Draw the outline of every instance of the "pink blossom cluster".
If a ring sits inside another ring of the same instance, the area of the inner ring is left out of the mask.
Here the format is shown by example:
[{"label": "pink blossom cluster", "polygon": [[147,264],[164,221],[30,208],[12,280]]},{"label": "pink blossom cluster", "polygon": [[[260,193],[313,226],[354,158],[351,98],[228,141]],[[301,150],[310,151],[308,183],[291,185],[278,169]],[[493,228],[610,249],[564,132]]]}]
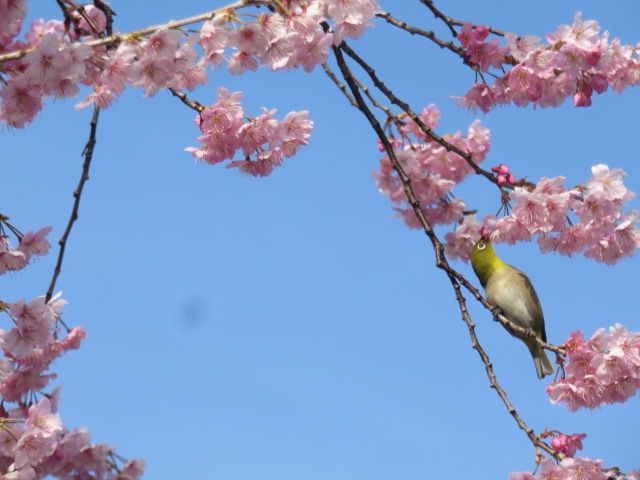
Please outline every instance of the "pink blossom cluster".
[{"label": "pink blossom cluster", "polygon": [[0,0],[0,52],[7,50],[7,46],[11,45],[13,38],[19,34],[27,11],[26,4],[26,0]]},{"label": "pink blossom cluster", "polygon": [[[466,25],[461,32],[463,45],[468,42],[475,50],[467,50],[470,63],[477,64],[482,71],[490,66],[499,67],[500,57],[504,54],[502,62],[513,64],[513,68],[495,80],[494,84],[477,83],[458,101],[461,106],[486,112],[497,105],[513,103],[518,106],[532,105],[541,107],[558,106],[568,97],[572,96],[576,107],[591,106],[593,92],[600,94],[612,88],[620,94],[625,88],[640,84],[640,50],[636,47],[622,44],[618,38],[610,39],[609,32],[600,33],[600,25],[594,20],[583,20],[579,11],[571,25],[562,25],[553,33],[546,36],[547,44],[541,44],[538,37],[507,34],[507,53],[499,49],[495,42],[483,43],[487,30],[483,27],[472,28]],[[476,49],[480,53],[473,56]]]},{"label": "pink blossom cluster", "polygon": [[142,88],[145,96],[154,96],[160,89],[171,88],[192,90],[197,86],[204,83],[208,80],[205,68],[198,63],[199,55],[195,47],[196,38],[177,30],[160,30],[149,37],[130,42],[124,42],[114,49],[95,50],[92,60],[100,66],[92,70],[88,83],[93,86],[93,92],[75,106],[81,108],[91,105],[106,108],[130,85]]},{"label": "pink blossom cluster", "polygon": [[[504,242],[512,244],[519,241],[528,241],[536,236],[540,249],[544,252],[554,251],[564,255],[580,253],[601,263],[613,264],[623,258],[632,256],[640,246],[640,229],[636,226],[640,216],[640,212],[623,213],[623,206],[635,196],[623,183],[624,172],[619,169],[610,169],[607,165],[600,164],[592,167],[592,177],[584,184],[569,190],[564,185],[564,177],[542,178],[535,187],[515,187],[509,198],[513,202],[511,214],[501,217],[487,216],[482,223],[471,217],[466,217],[455,231],[446,235],[447,251],[452,257],[468,260],[473,244],[482,235],[489,236],[492,241],[497,243]],[[570,215],[575,217],[575,221],[570,220]]]},{"label": "pink blossom cluster", "polygon": [[586,434],[566,434],[559,432],[555,432],[551,442],[551,445],[555,451],[572,458],[578,450],[582,450],[583,446],[582,441],[586,438]]},{"label": "pink blossom cluster", "polygon": [[482,72],[487,72],[491,67],[495,68],[499,68],[507,61],[506,57],[509,52],[509,48],[499,45],[499,39],[493,39],[489,42],[485,41],[490,33],[489,29],[485,26],[473,26],[469,23],[465,23],[458,34],[457,38],[465,49],[468,64],[475,66]]},{"label": "pink blossom cluster", "polygon": [[624,475],[619,474],[615,471],[607,471],[602,469],[602,460],[592,460],[588,458],[574,458],[568,457],[557,463],[553,460],[548,458],[543,459],[540,465],[541,467],[539,475],[535,475],[529,472],[518,472],[510,474],[509,480],[614,480],[640,480],[640,471],[634,471]]},{"label": "pink blossom cluster", "polygon": [[96,478],[107,480],[135,480],[141,477],[144,471],[144,463],[139,460],[128,461],[121,467],[115,466],[112,447],[105,444],[91,444],[89,434],[83,429],[65,430],[61,419],[57,413],[58,391],[27,407],[23,405],[13,409],[0,408],[0,470],[4,472],[3,479],[12,480],[31,480],[48,478],[52,476],[63,479]]},{"label": "pink blossom cluster", "polygon": [[504,164],[499,165],[491,168],[491,171],[495,173],[498,185],[502,186],[509,185],[513,185],[516,180],[513,174],[511,174],[508,166]]},{"label": "pink blossom cluster", "polygon": [[58,338],[56,324],[65,302],[58,294],[45,304],[44,297],[38,297],[28,303],[22,300],[11,304],[10,308],[5,309],[15,326],[8,331],[0,331],[0,345],[5,356],[0,361],[0,394],[7,401],[18,402],[30,392],[38,392],[47,386],[50,379],[55,378],[55,374],[46,374],[50,365],[54,360],[70,350],[78,349],[86,334],[82,327],[73,328],[63,339]]},{"label": "pink blossom cluster", "polygon": [[583,408],[593,408],[606,404],[623,402],[635,395],[640,387],[640,332],[629,332],[623,325],[617,324],[608,331],[600,329],[586,342],[581,332],[575,331],[565,343],[568,362],[565,368],[567,376],[547,386],[547,392],[552,403],[564,403],[571,412]]},{"label": "pink blossom cluster", "polygon": [[218,97],[216,103],[206,109],[195,119],[202,133],[198,140],[202,144],[199,148],[189,147],[185,149],[199,159],[211,164],[234,158],[240,150],[244,159],[231,161],[226,168],[236,168],[245,173],[255,176],[267,176],[286,158],[293,157],[300,147],[307,144],[314,123],[308,119],[308,111],[289,112],[281,122],[274,117],[276,110],[263,109],[262,113],[255,118],[245,119],[244,110],[240,102],[242,96],[242,92],[231,92],[222,87],[218,91]]},{"label": "pink blossom cluster", "polygon": [[[23,235],[9,223],[2,219],[0,214],[0,275],[10,271],[16,271],[25,268],[28,264],[32,257],[46,255],[49,251],[50,245],[46,238],[52,227],[45,227],[36,232],[30,231]],[[11,247],[10,239],[5,229],[6,227],[17,236],[19,244],[16,248]]]},{"label": "pink blossom cluster", "polygon": [[[20,480],[42,479],[52,475],[61,478],[96,478],[124,480],[133,480],[141,477],[144,467],[141,461],[135,460],[116,468],[111,447],[107,445],[92,445],[86,430],[67,431],[56,413],[59,393],[59,388],[49,395],[42,392],[56,375],[48,371],[52,362],[68,351],[78,349],[87,333],[80,327],[73,328],[62,339],[57,324],[63,307],[66,302],[56,295],[48,302],[42,296],[28,302],[22,300],[11,304],[0,303],[0,309],[8,315],[14,326],[8,331],[0,331],[0,343],[4,356],[0,361],[0,394],[4,400],[0,408],[0,471],[5,473],[2,478]],[[7,408],[6,403],[16,403],[16,408]],[[38,396],[42,398],[38,402],[34,401]]]},{"label": "pink blossom cluster", "polygon": [[[35,21],[25,36],[25,41],[15,41],[24,17],[25,7],[23,1],[0,0],[0,51],[31,50],[24,58],[3,63],[1,71],[7,74],[0,92],[0,121],[19,129],[31,121],[42,108],[46,97],[64,98],[77,95],[80,84],[92,87],[92,92],[77,104],[77,109],[93,105],[106,109],[130,85],[142,88],[145,96],[152,96],[162,88],[191,89],[208,81],[206,65],[216,66],[227,59],[229,71],[235,75],[256,69],[260,63],[274,70],[301,67],[310,72],[318,64],[326,61],[330,48],[344,39],[359,37],[379,9],[375,0],[346,0],[285,1],[286,12],[259,15],[257,19],[249,21],[242,20],[237,12],[225,11],[204,24],[198,36],[173,29],[159,30],[147,37],[129,36],[115,48],[88,46],[82,42],[99,36],[106,25],[105,13],[93,6],[84,7],[91,23],[76,14],[76,26],[67,30],[61,21]],[[326,20],[331,20],[333,28],[325,33],[322,24]]]},{"label": "pink blossom cluster", "polygon": [[[453,197],[452,190],[467,176],[475,172],[464,159],[455,153],[449,152],[438,143],[426,137],[415,122],[407,122],[401,129],[401,139],[394,139],[394,151],[398,160],[411,180],[412,187],[422,208],[422,212],[431,225],[452,223],[462,220],[465,204],[461,199]],[[412,208],[407,205],[407,198],[400,180],[392,167],[390,159],[385,155],[380,161],[380,169],[373,174],[381,193],[389,197],[394,205],[394,209],[411,228],[420,228],[420,224]],[[481,125],[479,121],[475,121],[469,128],[465,138],[459,132],[445,137],[449,143],[471,154],[474,162],[479,163],[484,160],[489,149],[489,131]],[[421,120],[430,128],[435,128],[441,115],[435,106],[431,105],[424,109],[420,116]]]},{"label": "pink blossom cluster", "polygon": [[45,97],[64,98],[78,94],[78,82],[88,82],[89,66],[88,61],[93,53],[92,48],[79,44],[74,44],[65,34],[63,22],[54,21],[45,22],[35,21],[26,35],[27,43],[16,42],[21,48],[35,48],[21,59],[5,63],[1,66],[9,73],[0,92],[2,103],[0,110],[0,120],[13,127],[21,128],[31,121],[42,108]]},{"label": "pink blossom cluster", "polygon": [[[312,71],[316,65],[327,61],[330,46],[340,44],[344,38],[359,38],[379,9],[375,0],[350,0],[290,1],[286,3],[287,12],[260,15],[255,21],[248,22],[237,19],[231,23],[227,14],[218,15],[203,25],[200,34],[200,43],[205,53],[204,61],[213,66],[221,64],[225,59],[226,49],[233,51],[228,60],[228,69],[233,74],[241,74],[248,70],[255,71],[261,63],[275,71],[284,68],[303,68],[308,72]],[[332,22],[332,29],[326,32],[320,24],[329,18]]]}]

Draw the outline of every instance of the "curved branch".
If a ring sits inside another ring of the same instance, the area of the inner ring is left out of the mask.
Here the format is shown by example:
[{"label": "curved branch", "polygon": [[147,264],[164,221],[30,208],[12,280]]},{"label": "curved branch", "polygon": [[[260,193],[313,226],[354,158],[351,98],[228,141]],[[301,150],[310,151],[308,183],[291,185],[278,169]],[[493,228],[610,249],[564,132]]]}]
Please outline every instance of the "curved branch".
[{"label": "curved branch", "polygon": [[[454,37],[458,35],[454,27],[455,26],[461,26],[467,23],[471,23],[455,19],[445,14],[436,7],[433,0],[418,0],[422,3],[433,13],[435,17],[441,19],[447,26],[451,32]],[[491,27],[487,27],[490,32],[496,35],[501,36],[505,36],[505,32]]]},{"label": "curved branch", "polygon": [[475,333],[475,325],[471,319],[466,306],[466,301],[456,277],[453,273],[444,254],[444,246],[439,240],[423,213],[411,186],[411,181],[396,157],[395,152],[380,123],[366,104],[349,68],[346,63],[340,47],[333,47],[334,54],[343,76],[349,87],[359,109],[367,119],[383,145],[394,169],[402,181],[403,188],[410,204],[419,220],[423,230],[432,243],[436,259],[436,266],[445,271],[453,287],[463,320],[467,326],[472,343],[472,347],[477,351],[484,365],[490,386],[494,389],[515,421],[519,428],[523,430],[535,447],[543,450],[556,459],[561,459],[560,455],[549,445],[541,440],[520,416],[498,381],[489,357],[480,344]]},{"label": "curved branch", "polygon": [[450,50],[451,51],[462,58],[466,62],[467,58],[465,50],[461,47],[455,45],[453,41],[445,41],[436,36],[435,32],[431,31],[423,30],[417,27],[412,26],[394,17],[389,12],[379,12],[376,16],[383,19],[388,23],[413,35],[416,35],[424,37],[430,40],[441,48]]},{"label": "curved branch", "polygon": [[183,103],[192,109],[199,113],[201,113],[205,110],[205,106],[199,102],[194,100],[189,99],[185,93],[170,86],[168,89],[172,95],[178,98]]},{"label": "curved branch", "polygon": [[74,225],[79,215],[79,209],[81,198],[85,184],[89,178],[89,172],[96,142],[96,136],[100,110],[98,107],[94,107],[93,113],[90,125],[90,135],[82,153],[84,159],[81,176],[77,186],[73,194],[74,200],[72,211],[64,232],[58,243],[59,245],[59,252],[53,274],[45,296],[45,304],[52,298],[56,283],[61,271],[65,252],[69,236]]}]

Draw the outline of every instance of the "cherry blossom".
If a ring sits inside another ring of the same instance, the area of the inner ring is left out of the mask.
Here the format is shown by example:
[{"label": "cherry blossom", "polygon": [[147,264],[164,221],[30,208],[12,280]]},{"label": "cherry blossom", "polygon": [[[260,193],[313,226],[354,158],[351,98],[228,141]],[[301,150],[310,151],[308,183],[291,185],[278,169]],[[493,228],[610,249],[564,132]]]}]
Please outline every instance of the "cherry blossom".
[{"label": "cherry blossom", "polygon": [[7,45],[9,45],[13,38],[19,34],[23,21],[26,15],[26,4],[25,0],[0,0],[0,52],[6,49]]},{"label": "cherry blossom", "polygon": [[584,480],[608,480],[609,476],[601,468],[602,460],[592,460],[588,458],[572,458],[568,457],[557,464],[552,460],[546,457],[541,463],[541,470],[538,476],[532,474],[528,472],[519,472],[510,474],[509,480],[575,480],[579,479]]},{"label": "cherry blossom", "polygon": [[[254,118],[245,120],[244,110],[240,102],[242,96],[241,92],[231,92],[222,87],[218,91],[217,102],[203,111],[196,119],[203,135],[197,139],[202,144],[200,148],[188,147],[186,150],[197,158],[211,164],[219,163],[225,160],[232,160],[227,166],[227,168],[236,168],[245,173],[255,176],[267,176],[287,158],[294,156],[299,148],[308,143],[313,124],[308,118],[308,111],[290,112],[281,122],[273,116],[277,111],[264,109],[262,113]],[[243,160],[233,160],[239,149],[242,151]]]},{"label": "cherry blossom", "polygon": [[[394,150],[398,160],[411,180],[413,189],[428,221],[433,225],[454,223],[462,220],[465,206],[463,201],[452,196],[453,188],[474,171],[464,159],[455,153],[447,151],[443,146],[427,137],[414,122],[408,122],[399,130],[403,138],[394,140]],[[373,174],[380,192],[389,197],[394,205],[394,209],[411,228],[419,228],[420,224],[412,208],[406,205],[407,199],[401,182],[393,169],[389,158],[385,155],[380,161],[380,169]],[[476,163],[483,162],[489,150],[489,131],[476,120],[469,128],[465,138],[459,133],[447,136],[447,141],[464,151],[468,151]],[[420,117],[430,129],[437,125],[440,114],[435,106],[431,105],[423,110]]]},{"label": "cherry blossom", "polygon": [[[47,372],[54,360],[70,350],[77,349],[87,334],[82,327],[74,327],[62,338],[55,328],[55,321],[61,314],[66,301],[57,293],[48,303],[42,296],[28,302],[22,300],[9,305],[4,309],[16,324],[9,332],[0,332],[0,340],[5,356],[0,361],[0,393],[4,400],[0,415],[4,427],[0,431],[0,464],[5,466],[3,478],[43,478],[53,475],[63,478],[97,478],[131,480],[140,478],[144,470],[143,462],[136,460],[126,462],[119,470],[114,467],[111,447],[103,444],[91,444],[88,433],[83,430],[66,430],[60,417],[56,412],[58,401],[59,389],[43,397],[42,392],[57,375]],[[41,252],[42,242],[47,229],[30,234],[27,241],[28,248]],[[4,410],[4,404],[19,401],[20,407],[8,411]],[[41,398],[36,402],[32,401],[36,396]]]},{"label": "cherry blossom", "polygon": [[[510,214],[499,218],[492,215],[485,217],[481,224],[476,225],[476,238],[480,237],[480,229],[495,243],[503,242],[513,244],[520,241],[529,241],[535,237],[542,252],[555,252],[565,255],[580,253],[601,263],[613,264],[626,257],[632,256],[640,246],[640,230],[637,226],[640,215],[637,211],[623,212],[624,205],[636,196],[623,183],[624,172],[619,169],[611,169],[606,165],[600,164],[592,167],[592,178],[572,189],[564,187],[564,177],[542,178],[536,185],[516,186],[506,197],[512,210]],[[469,254],[455,250],[466,244],[458,242],[454,233],[446,238],[453,243],[448,250],[456,258],[467,259]],[[509,169],[504,164],[492,169],[499,179],[502,174],[506,184],[519,184],[501,172]],[[463,235],[469,237],[469,223],[464,228]]]},{"label": "cherry blossom", "polygon": [[569,457],[573,457],[577,450],[583,450],[582,440],[586,439],[586,434],[572,434],[568,435],[557,431],[552,439],[551,445],[556,452],[563,454]]},{"label": "cherry blossom", "polygon": [[490,33],[487,27],[483,26],[476,26],[466,23],[462,27],[457,37],[460,42],[466,50],[467,60],[470,64],[476,66],[479,70],[484,72],[488,71],[490,67],[499,68],[505,63],[508,52],[508,48],[499,46],[499,41],[496,39],[486,42],[485,40]]},{"label": "cherry blossom", "polygon": [[[25,268],[33,257],[46,255],[49,251],[50,245],[46,237],[51,231],[53,227],[45,227],[36,232],[28,231],[25,235],[7,221],[8,219],[0,214],[0,275],[10,271],[16,271]],[[18,243],[17,248],[13,248],[10,241],[9,232],[17,237]]]},{"label": "cherry blossom", "polygon": [[568,97],[573,97],[575,107],[589,107],[592,103],[593,93],[601,94],[611,87],[618,93],[628,87],[640,84],[640,52],[637,47],[621,44],[619,38],[610,39],[608,32],[600,32],[600,25],[595,20],[583,20],[579,11],[571,25],[562,25],[553,33],[546,36],[547,44],[539,43],[538,37],[528,36],[522,37],[512,34],[506,34],[507,45],[501,48],[497,39],[487,42],[488,31],[483,26],[475,27],[464,25],[457,37],[466,50],[468,62],[483,71],[488,71],[490,67],[497,69],[514,62],[512,69],[496,79],[492,86],[477,82],[464,96],[457,99],[461,106],[486,112],[495,106],[512,103],[518,106],[532,105],[543,107],[558,106]]},{"label": "cherry blossom", "polygon": [[640,387],[640,333],[627,331],[621,324],[617,324],[606,331],[600,328],[590,339],[585,341],[583,334],[576,330],[565,343],[568,363],[565,368],[566,376],[548,386],[547,391],[552,403],[564,403],[570,411],[575,411],[581,408],[593,408],[606,404],[623,402],[635,394]]}]

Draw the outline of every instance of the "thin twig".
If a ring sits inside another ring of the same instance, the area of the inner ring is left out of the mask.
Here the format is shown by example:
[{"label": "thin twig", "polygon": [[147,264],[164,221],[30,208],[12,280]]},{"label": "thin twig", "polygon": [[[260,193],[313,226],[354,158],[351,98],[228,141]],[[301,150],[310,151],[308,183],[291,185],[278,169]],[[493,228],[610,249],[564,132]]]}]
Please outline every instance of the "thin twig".
[{"label": "thin twig", "polygon": [[490,387],[494,389],[519,427],[523,431],[536,447],[543,449],[552,456],[558,459],[559,455],[554,449],[538,438],[533,430],[522,419],[510,401],[505,391],[499,384],[491,363],[490,359],[480,344],[475,333],[475,327],[469,315],[465,300],[455,275],[452,272],[444,253],[444,247],[438,238],[424,215],[416,196],[411,186],[411,181],[396,157],[394,149],[377,119],[366,104],[361,94],[349,68],[346,63],[340,47],[333,47],[333,51],[343,76],[349,87],[357,103],[359,109],[364,115],[382,143],[394,169],[401,180],[405,194],[425,233],[432,243],[436,258],[436,266],[445,271],[454,289],[462,317],[468,328],[473,347],[478,353],[484,365],[490,383]]},{"label": "thin twig", "polygon": [[[461,26],[467,23],[471,23],[455,19],[445,14],[436,7],[433,0],[418,0],[422,3],[433,13],[435,17],[441,19],[447,26],[455,38],[457,36],[457,32],[453,26]],[[501,36],[505,36],[505,32],[491,27],[487,27],[490,32],[496,35]]]},{"label": "thin twig", "polygon": [[45,303],[49,301],[52,297],[58,277],[61,272],[63,260],[69,236],[74,225],[79,215],[79,208],[82,194],[85,184],[89,178],[89,172],[96,142],[96,136],[100,110],[99,107],[94,107],[92,118],[90,124],[90,133],[89,138],[82,152],[84,159],[81,176],[77,186],[73,194],[74,201],[72,211],[65,230],[59,241],[59,252],[53,274],[45,298]]},{"label": "thin twig", "polygon": [[388,119],[392,121],[398,125],[402,125],[402,122],[398,118],[398,116],[394,115],[388,107],[378,102],[376,98],[372,94],[370,90],[359,78],[352,74],[354,80],[358,86],[365,94],[370,101],[372,105],[381,110],[385,113]]},{"label": "thin twig", "polygon": [[[252,0],[239,0],[235,2],[208,12],[179,20],[173,20],[166,23],[150,26],[139,30],[117,35],[110,35],[103,38],[93,39],[79,44],[92,47],[117,44],[123,41],[134,40],[157,32],[164,29],[176,29],[188,25],[211,19],[217,15],[224,12],[237,9],[254,4],[261,4],[261,2]],[[18,50],[0,55],[0,63],[21,58],[32,51],[36,50],[37,47]]]},{"label": "thin twig", "polygon": [[326,62],[322,64],[322,68],[326,75],[330,78],[340,91],[344,94],[348,101],[352,106],[357,108],[357,105],[352,95],[348,92],[346,87],[337,77],[333,71]]},{"label": "thin twig", "polygon": [[189,99],[185,93],[174,88],[170,87],[168,89],[172,95],[180,99],[183,103],[199,113],[203,112],[205,108],[200,102],[193,100]]},{"label": "thin twig", "polygon": [[447,26],[455,38],[457,36],[457,32],[454,27],[454,25],[451,18],[442,13],[439,9],[436,8],[432,0],[420,0],[420,2],[424,4],[434,15],[437,18],[441,19]]},{"label": "thin twig", "polygon": [[436,36],[435,32],[421,29],[408,24],[407,23],[396,18],[387,12],[381,12],[375,15],[385,20],[390,24],[410,33],[410,34],[425,37],[443,49],[447,49],[459,56],[466,62],[467,58],[466,52],[462,47],[455,45],[453,41],[445,41]]},{"label": "thin twig", "polygon": [[[507,34],[503,31],[490,26],[486,26],[486,27],[492,34],[503,37]],[[460,20],[450,18],[450,20],[453,25],[460,26],[464,25],[466,23],[471,23]],[[474,27],[478,25],[479,24],[470,24],[474,26]]]}]

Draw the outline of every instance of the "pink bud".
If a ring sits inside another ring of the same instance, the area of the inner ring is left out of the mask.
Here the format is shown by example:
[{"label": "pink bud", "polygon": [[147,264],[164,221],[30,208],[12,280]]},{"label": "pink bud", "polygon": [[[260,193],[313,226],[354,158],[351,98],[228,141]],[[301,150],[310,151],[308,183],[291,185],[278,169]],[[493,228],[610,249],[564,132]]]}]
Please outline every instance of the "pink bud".
[{"label": "pink bud", "polygon": [[602,56],[602,52],[598,49],[599,50],[594,50],[584,53],[584,57],[586,61],[590,66],[595,67],[597,63],[598,63]]},{"label": "pink bud", "polygon": [[508,166],[504,164],[500,164],[500,165],[491,168],[492,171],[500,175],[505,175],[509,173],[509,168]]},{"label": "pink bud", "polygon": [[605,76],[601,74],[595,74],[591,79],[591,85],[593,89],[599,94],[600,94],[606,91],[608,87],[608,82]]},{"label": "pink bud", "polygon": [[480,25],[475,27],[474,34],[476,41],[481,42],[485,40],[489,34],[490,33],[488,28],[484,25]]}]

